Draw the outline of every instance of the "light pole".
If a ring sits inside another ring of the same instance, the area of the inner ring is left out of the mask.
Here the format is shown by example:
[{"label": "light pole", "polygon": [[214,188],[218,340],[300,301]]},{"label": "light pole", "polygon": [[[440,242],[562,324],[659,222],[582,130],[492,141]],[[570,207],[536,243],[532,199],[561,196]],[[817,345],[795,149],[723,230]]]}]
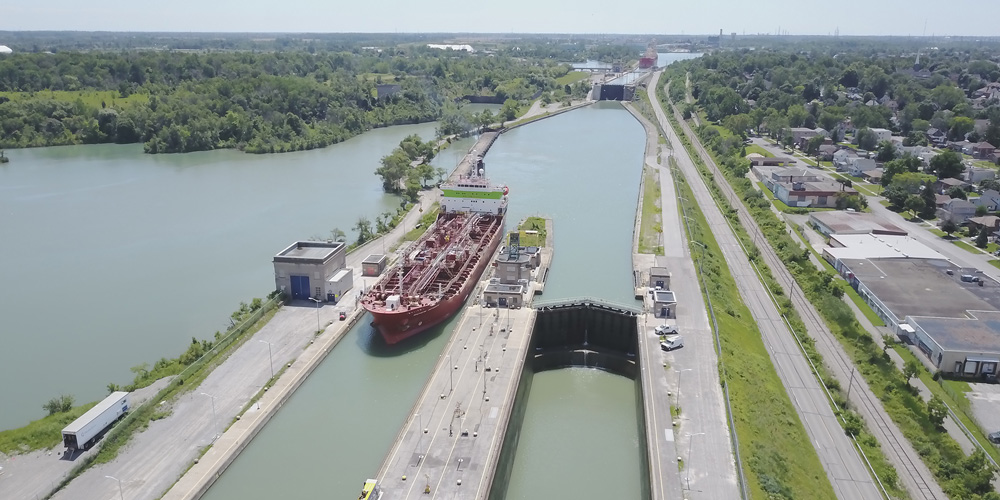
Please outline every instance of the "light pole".
[{"label": "light pole", "polygon": [[317,334],[321,332],[320,323],[319,310],[320,312],[320,305],[322,301],[319,299],[314,298],[310,297],[310,300],[314,301],[316,303],[317,323]]},{"label": "light pole", "polygon": [[259,342],[267,344],[268,348],[269,356],[269,362],[271,374],[271,378],[273,379],[274,377],[273,364],[272,349],[272,345],[270,342],[263,340],[259,339],[258,338]]},{"label": "light pole", "polygon": [[453,369],[450,361],[451,357],[449,353],[446,357],[446,359],[447,365],[450,376],[450,389],[449,393],[450,395],[453,391],[453,377],[454,369]]},{"label": "light pole", "polygon": [[[202,392],[201,395],[211,398],[212,403],[213,419],[213,427],[217,427],[217,417],[215,403],[215,396],[204,392]],[[215,436],[217,437],[218,433],[216,432]]]},{"label": "light pole", "polygon": [[691,371],[694,369],[687,368],[689,369],[684,369],[678,370],[678,379],[677,398],[678,406],[680,406],[681,388],[682,373],[687,371]]},{"label": "light pole", "polygon": [[705,435],[704,431],[699,433],[695,433],[690,435],[689,440],[689,450],[687,463],[685,465],[685,477],[687,485],[687,489],[690,490],[690,465],[692,446],[693,441],[695,436]]},{"label": "light pole", "polygon": [[123,489],[121,480],[115,477],[109,475],[105,475],[106,478],[114,480],[118,482],[119,489],[120,493],[120,500],[124,500]]}]

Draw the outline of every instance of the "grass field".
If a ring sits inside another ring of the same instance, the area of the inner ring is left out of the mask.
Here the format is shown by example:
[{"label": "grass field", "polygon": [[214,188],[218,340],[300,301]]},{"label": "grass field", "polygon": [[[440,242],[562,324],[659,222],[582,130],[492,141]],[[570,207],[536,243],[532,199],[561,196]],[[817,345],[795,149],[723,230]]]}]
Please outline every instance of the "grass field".
[{"label": "grass field", "polygon": [[979,249],[963,241],[956,240],[952,242],[952,243],[961,248],[971,253],[978,254],[983,253]]},{"label": "grass field", "polygon": [[40,449],[49,449],[61,443],[62,439],[61,432],[67,425],[98,403],[94,402],[74,408],[68,412],[54,414],[31,422],[25,426],[0,432],[0,452],[9,455]]},{"label": "grass field", "polygon": [[1000,268],[1000,259],[991,259],[993,260],[988,261],[989,264],[994,266],[995,267]]},{"label": "grass field", "polygon": [[[759,331],[748,309],[740,297],[735,282],[704,216],[697,207],[691,206],[685,208],[691,220],[691,240],[705,244],[703,277],[718,323],[723,362],[730,390],[732,407],[751,498],[835,498],[835,495],[812,445],[768,355]],[[682,198],[693,200],[693,194],[679,172],[675,177]]]},{"label": "grass field", "polygon": [[417,227],[406,232],[401,241],[415,241],[426,232],[430,225],[434,223],[440,209],[439,205],[436,201],[421,217]]},{"label": "grass field", "polygon": [[104,91],[88,90],[86,91],[49,91],[27,92],[0,92],[0,97],[7,97],[13,102],[31,99],[50,99],[71,102],[81,101],[89,107],[96,108],[102,107],[102,102],[108,107],[124,108],[136,103],[146,103],[149,99],[148,94],[133,94],[123,99],[117,91]]},{"label": "grass field", "polygon": [[555,82],[557,85],[562,86],[568,85],[587,78],[589,74],[588,72],[580,71],[571,71],[565,75],[556,79]]},{"label": "grass field", "polygon": [[660,200],[661,188],[656,169],[647,166],[643,169],[644,183],[640,231],[638,253],[661,254],[663,249],[659,245],[662,228]]},{"label": "grass field", "polygon": [[[520,246],[535,246],[540,247],[545,245],[547,236],[545,219],[540,217],[529,217],[518,227]],[[525,231],[535,231],[534,235]]]},{"label": "grass field", "polygon": [[756,144],[747,145],[745,149],[747,154],[757,153],[765,157],[774,157],[774,155],[770,152],[760,146]]}]

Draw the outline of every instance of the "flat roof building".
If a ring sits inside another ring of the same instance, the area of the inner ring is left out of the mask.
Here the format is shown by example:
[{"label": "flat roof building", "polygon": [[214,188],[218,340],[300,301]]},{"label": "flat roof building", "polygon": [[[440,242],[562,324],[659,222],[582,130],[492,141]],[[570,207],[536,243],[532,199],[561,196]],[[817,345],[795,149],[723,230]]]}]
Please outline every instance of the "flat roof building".
[{"label": "flat roof building", "polygon": [[297,241],[278,253],[273,259],[276,289],[285,292],[293,299],[308,299],[327,300],[326,289],[328,280],[345,267],[346,257],[345,243],[339,242]]},{"label": "flat roof building", "polygon": [[845,261],[864,259],[946,259],[943,255],[909,236],[904,236],[877,234],[830,234],[829,246],[823,249],[822,255],[839,273]]},{"label": "flat roof building", "polygon": [[905,236],[909,233],[877,215],[869,213],[842,211],[835,211],[811,212],[809,218],[809,223],[824,235],[828,236],[834,234],[875,234]]}]

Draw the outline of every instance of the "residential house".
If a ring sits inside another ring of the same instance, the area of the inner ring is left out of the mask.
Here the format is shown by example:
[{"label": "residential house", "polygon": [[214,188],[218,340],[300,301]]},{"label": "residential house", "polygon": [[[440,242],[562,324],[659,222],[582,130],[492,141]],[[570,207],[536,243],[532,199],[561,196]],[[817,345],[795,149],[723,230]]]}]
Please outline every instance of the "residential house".
[{"label": "residential house", "polygon": [[942,178],[944,179],[939,179],[934,183],[933,188],[936,193],[947,194],[952,188],[957,187],[963,188],[968,185],[960,179],[952,178]]},{"label": "residential house", "polygon": [[975,216],[976,205],[966,200],[958,199],[950,199],[943,207],[937,211],[937,215],[942,221],[949,220],[958,224],[964,224],[970,218]]},{"label": "residential house", "polygon": [[947,141],[947,136],[945,132],[933,127],[925,131],[929,142],[934,145],[940,147],[945,145]]},{"label": "residential house", "polygon": [[946,146],[953,151],[964,154],[972,154],[972,149],[974,145],[968,141],[949,141]]},{"label": "residential house", "polygon": [[864,171],[858,176],[866,180],[871,183],[875,184],[879,184],[883,176],[883,168],[876,168],[869,171]]},{"label": "residential house", "polygon": [[972,146],[972,157],[980,159],[987,159],[991,160],[996,150],[996,147],[989,143],[984,141],[979,143]]},{"label": "residential house", "polygon": [[868,158],[853,158],[849,160],[846,171],[850,175],[856,177],[860,177],[863,172],[874,170],[877,168],[875,160]]},{"label": "residential house", "polygon": [[401,85],[395,84],[376,84],[376,95],[377,99],[381,100],[385,99],[394,94],[401,92],[402,88]]},{"label": "residential house", "polygon": [[819,147],[817,157],[822,161],[833,161],[834,155],[838,150],[838,146],[831,144],[824,144]]},{"label": "residential house", "polygon": [[852,158],[858,158],[858,154],[852,149],[842,149],[835,152],[833,156],[833,162],[837,171],[846,171],[847,166]]},{"label": "residential house", "polygon": [[812,138],[818,135],[824,135],[822,129],[815,129],[796,127],[789,130],[795,144],[799,144]]},{"label": "residential house", "polygon": [[992,189],[987,189],[977,198],[970,199],[969,201],[978,207],[979,206],[984,206],[991,212],[1000,210],[1000,192]]},{"label": "residential house", "polygon": [[832,208],[836,207],[837,198],[840,193],[851,194],[857,194],[857,191],[842,184],[826,180],[810,182],[776,183],[774,192],[775,197],[791,207],[811,207]]},{"label": "residential house", "polygon": [[979,231],[986,231],[987,235],[993,235],[1000,227],[1000,217],[992,215],[986,215],[984,216],[972,217],[968,219],[969,226],[974,228]]},{"label": "residential house", "polygon": [[882,128],[872,128],[871,131],[875,133],[878,138],[878,142],[887,141],[891,141],[892,134],[890,130]]},{"label": "residential house", "polygon": [[989,82],[985,87],[978,89],[973,93],[973,97],[977,98],[981,98],[985,100],[994,99],[1000,99],[1000,83],[994,82]]},{"label": "residential house", "polygon": [[962,177],[965,182],[972,184],[977,184],[982,181],[988,179],[996,179],[996,170],[991,168],[985,168],[972,166],[966,168]]},{"label": "residential house", "polygon": [[941,209],[952,199],[949,195],[943,194],[935,194],[935,200],[936,198],[935,204],[937,209]]},{"label": "residential house", "polygon": [[838,123],[836,130],[837,132],[837,136],[842,139],[847,134],[853,134],[856,132],[856,128],[853,124],[850,118],[847,118]]}]

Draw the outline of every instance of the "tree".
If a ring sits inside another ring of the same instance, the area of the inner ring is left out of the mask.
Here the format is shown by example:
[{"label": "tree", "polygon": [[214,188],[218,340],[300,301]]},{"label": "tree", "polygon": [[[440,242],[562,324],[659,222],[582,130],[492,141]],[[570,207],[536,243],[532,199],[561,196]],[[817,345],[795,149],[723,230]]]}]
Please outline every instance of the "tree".
[{"label": "tree", "polygon": [[933,101],[941,109],[946,110],[950,110],[960,103],[965,102],[966,97],[963,91],[956,87],[949,85],[941,85],[931,90],[931,97]]},{"label": "tree", "polygon": [[512,120],[516,118],[519,107],[519,102],[513,99],[508,99],[504,101],[504,102],[500,111],[500,116],[504,121],[508,121]]},{"label": "tree", "polygon": [[900,186],[890,184],[883,192],[883,196],[889,201],[892,206],[902,210],[908,196],[911,196],[907,191]]},{"label": "tree", "polygon": [[335,227],[330,232],[330,240],[337,242],[344,242],[346,239],[346,233],[339,228]]},{"label": "tree", "polygon": [[979,232],[976,237],[975,243],[976,247],[983,249],[988,246],[988,232],[985,228]]},{"label": "tree", "polygon": [[751,128],[751,117],[747,114],[728,115],[723,121],[723,126],[729,130],[735,135],[737,135],[744,139],[746,138],[747,131]]},{"label": "tree", "polygon": [[365,217],[361,216],[354,225],[354,229],[358,232],[358,238],[357,242],[359,246],[373,237],[371,222]]},{"label": "tree", "polygon": [[811,138],[807,141],[806,149],[806,153],[812,155],[817,155],[819,148],[827,138],[821,135],[818,135]]},{"label": "tree", "polygon": [[877,146],[878,140],[878,136],[869,128],[866,127],[859,130],[856,135],[858,145],[861,149],[872,150]]},{"label": "tree", "polygon": [[979,188],[983,191],[987,190],[991,190],[1000,191],[1000,181],[993,179],[985,179],[979,182]]},{"label": "tree", "polygon": [[976,210],[975,212],[976,216],[983,216],[988,214],[989,210],[987,206],[981,204],[976,206]]},{"label": "tree", "polygon": [[477,120],[481,130],[486,128],[493,123],[495,118],[492,112],[488,109],[482,112],[477,116]]},{"label": "tree", "polygon": [[881,162],[886,162],[890,161],[894,159],[896,154],[896,149],[892,142],[888,141],[882,141],[878,146],[876,161]]},{"label": "tree", "polygon": [[932,184],[928,182],[924,184],[923,188],[919,193],[924,203],[923,209],[920,213],[919,216],[924,219],[931,219],[935,217],[936,213],[937,201],[935,193],[933,191]]},{"label": "tree", "polygon": [[965,168],[962,161],[962,157],[955,152],[950,150],[934,156],[930,162],[930,169],[934,171],[938,178],[956,178],[963,172]]},{"label": "tree", "polygon": [[909,384],[909,381],[919,373],[920,367],[919,362],[913,359],[909,359],[904,365],[903,374],[906,380],[907,384]]},{"label": "tree", "polygon": [[964,139],[966,134],[968,134],[974,130],[975,122],[970,118],[962,116],[957,116],[952,121],[948,133],[949,138],[955,141],[960,141]]},{"label": "tree", "polygon": [[939,429],[943,428],[944,419],[948,414],[948,409],[944,401],[935,395],[927,403],[927,411],[929,420]]},{"label": "tree", "polygon": [[924,200],[918,195],[909,195],[904,203],[904,208],[912,213],[914,218],[921,212],[926,208],[926,204]]},{"label": "tree", "polygon": [[53,398],[44,404],[42,406],[49,416],[58,413],[67,412],[72,409],[74,402],[74,397],[70,395],[63,395]]},{"label": "tree", "polygon": [[948,218],[943,221],[940,227],[940,229],[944,232],[950,237],[952,233],[958,230],[958,226],[952,219]]}]

